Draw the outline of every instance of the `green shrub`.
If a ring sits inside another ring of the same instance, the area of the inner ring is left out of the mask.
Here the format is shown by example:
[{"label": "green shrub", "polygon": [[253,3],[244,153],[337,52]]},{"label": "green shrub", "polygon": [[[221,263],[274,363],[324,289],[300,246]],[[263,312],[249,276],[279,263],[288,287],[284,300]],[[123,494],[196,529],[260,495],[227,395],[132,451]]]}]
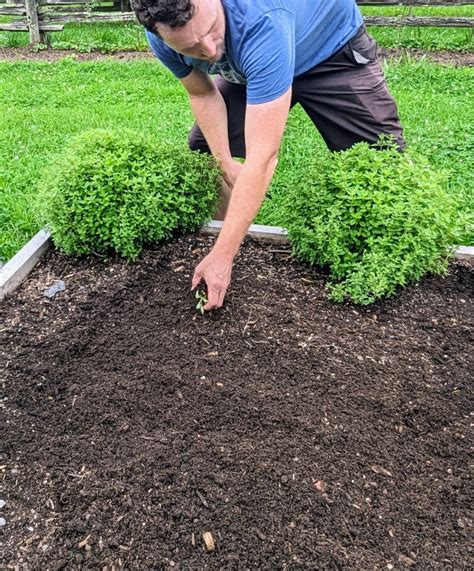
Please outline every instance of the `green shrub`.
[{"label": "green shrub", "polygon": [[307,171],[292,182],[286,193],[284,215],[295,255],[312,264],[329,266],[331,276],[329,286],[331,299],[338,302],[347,299],[360,304],[368,304],[381,297],[393,294],[398,285],[405,285],[429,272],[441,273],[445,270],[455,239],[456,202],[444,189],[444,175],[433,170],[424,158],[410,151],[398,153],[392,145],[380,151],[366,143],[359,143],[347,151],[330,154],[323,161],[309,162]]},{"label": "green shrub", "polygon": [[217,202],[220,173],[212,158],[175,145],[154,141],[152,135],[147,136],[128,130],[98,130],[85,132],[73,138],[45,169],[39,184],[39,207],[44,221],[50,229],[55,245],[65,253],[80,254],[113,250],[130,260],[136,258],[145,244],[169,238],[174,231],[192,231],[209,219]]}]

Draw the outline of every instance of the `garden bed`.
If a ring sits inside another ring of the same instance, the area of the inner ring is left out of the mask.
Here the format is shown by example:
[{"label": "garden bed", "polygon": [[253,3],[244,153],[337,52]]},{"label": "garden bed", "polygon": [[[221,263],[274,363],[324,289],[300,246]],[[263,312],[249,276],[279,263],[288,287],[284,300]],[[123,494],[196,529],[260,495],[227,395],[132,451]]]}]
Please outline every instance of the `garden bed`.
[{"label": "garden bed", "polygon": [[[447,277],[428,277],[388,300],[366,308],[328,303],[324,286],[326,274],[293,261],[286,246],[244,243],[223,310],[200,316],[189,287],[193,268],[212,244],[213,237],[189,237],[146,251],[134,264],[91,257],[79,260],[51,252],[20,289],[3,303],[0,312],[6,403],[4,469],[6,564],[34,569],[145,569],[426,568],[473,568],[474,562],[468,550],[469,527],[468,446],[474,303],[474,267],[461,261],[453,264]],[[67,289],[49,300],[42,292],[57,280],[64,280]],[[216,543],[214,552],[205,551],[202,533],[210,531]]]}]

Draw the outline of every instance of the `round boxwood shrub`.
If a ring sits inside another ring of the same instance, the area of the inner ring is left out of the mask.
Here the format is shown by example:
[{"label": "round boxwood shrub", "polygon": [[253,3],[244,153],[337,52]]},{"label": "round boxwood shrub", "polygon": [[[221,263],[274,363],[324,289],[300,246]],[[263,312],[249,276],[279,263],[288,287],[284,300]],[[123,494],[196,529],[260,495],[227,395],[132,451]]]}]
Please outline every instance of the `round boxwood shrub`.
[{"label": "round boxwood shrub", "polygon": [[329,266],[331,278],[328,285],[331,299],[335,301],[349,300],[361,304],[368,304],[381,297],[393,294],[397,287],[418,279],[428,272],[440,273],[445,270],[456,239],[456,201],[444,189],[445,175],[432,169],[424,158],[410,151],[399,153],[391,144],[381,150],[366,143],[359,143],[347,151],[328,154],[325,161],[309,162],[307,172],[295,176],[286,190],[284,202],[284,216],[295,255],[308,263]]},{"label": "round boxwood shrub", "polygon": [[85,132],[72,138],[59,154],[53,158],[46,168],[39,184],[39,207],[44,221],[51,231],[55,245],[65,253],[82,254],[114,250],[120,255],[130,259],[136,258],[145,244],[169,238],[174,231],[192,231],[209,219],[217,204],[220,172],[211,156],[191,151],[187,148],[153,140],[153,136],[147,136],[128,130],[104,130],[98,129]]}]

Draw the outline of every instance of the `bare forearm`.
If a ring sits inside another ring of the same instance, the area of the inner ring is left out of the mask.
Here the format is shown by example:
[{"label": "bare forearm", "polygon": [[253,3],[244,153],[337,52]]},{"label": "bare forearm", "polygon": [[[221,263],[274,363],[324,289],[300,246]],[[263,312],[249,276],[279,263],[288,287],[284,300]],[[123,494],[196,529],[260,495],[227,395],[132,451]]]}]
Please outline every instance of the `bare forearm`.
[{"label": "bare forearm", "polygon": [[196,120],[201,129],[214,157],[221,163],[225,163],[231,160],[227,127],[227,111],[225,103],[219,91],[216,88],[213,92],[199,96],[190,96],[190,105]]},{"label": "bare forearm", "polygon": [[192,288],[196,288],[203,279],[207,284],[209,300],[205,307],[206,311],[222,306],[231,276],[233,261],[248,228],[258,212],[275,169],[280,144],[291,101],[291,88],[284,94],[276,100],[256,105],[248,105],[246,111],[245,133],[247,152],[247,159],[238,171],[233,184],[233,190],[224,224],[218,239],[211,251],[196,267],[192,282]]}]

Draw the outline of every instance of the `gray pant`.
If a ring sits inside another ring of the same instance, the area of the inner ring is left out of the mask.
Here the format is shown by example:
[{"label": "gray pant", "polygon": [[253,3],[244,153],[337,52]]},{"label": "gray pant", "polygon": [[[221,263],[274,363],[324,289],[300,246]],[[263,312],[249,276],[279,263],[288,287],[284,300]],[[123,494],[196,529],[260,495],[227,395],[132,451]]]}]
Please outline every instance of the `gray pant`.
[{"label": "gray pant", "polygon": [[[361,141],[375,143],[381,134],[393,135],[401,150],[405,145],[396,105],[388,89],[377,55],[377,44],[366,32],[362,26],[355,36],[344,45],[342,49],[328,59],[302,75],[295,78],[293,82],[291,107],[299,103],[311,119],[325,141],[329,149],[335,151],[344,150]],[[233,84],[218,76],[215,81],[226,103],[228,114],[228,128],[231,156],[245,158],[245,137],[244,132],[246,104],[246,86]],[[211,153],[200,128],[196,124],[189,135],[189,144],[191,149]]]}]

